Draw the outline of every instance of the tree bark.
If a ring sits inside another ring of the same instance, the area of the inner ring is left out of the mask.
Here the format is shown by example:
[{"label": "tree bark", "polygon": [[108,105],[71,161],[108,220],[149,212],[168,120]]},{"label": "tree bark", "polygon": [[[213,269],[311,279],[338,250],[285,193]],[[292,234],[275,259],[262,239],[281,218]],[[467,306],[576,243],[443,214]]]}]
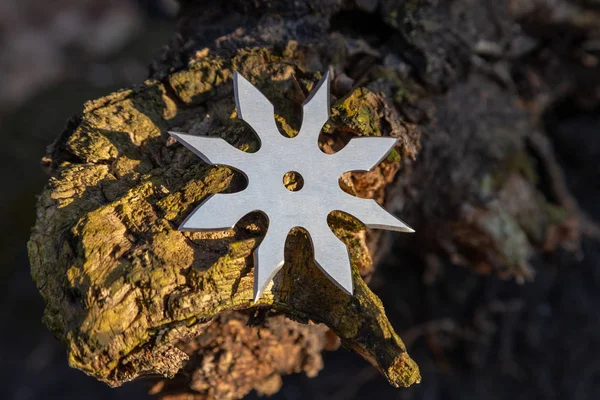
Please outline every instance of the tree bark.
[{"label": "tree bark", "polygon": [[[365,231],[358,221],[339,212],[328,220],[335,234],[349,246],[356,296],[346,296],[316,268],[305,231],[294,230],[286,242],[286,263],[270,290],[256,305],[251,301],[253,267],[250,255],[265,233],[266,221],[258,215],[248,215],[230,231],[214,233],[182,233],[175,228],[208,194],[241,189],[242,177],[232,169],[203,164],[197,157],[168,137],[167,130],[218,136],[244,151],[256,151],[258,144],[250,129],[235,117],[231,76],[235,69],[254,83],[275,104],[276,120],[282,133],[293,137],[299,130],[300,105],[325,70],[333,68],[331,121],[324,128],[320,144],[325,152],[338,151],[351,136],[398,136],[397,149],[372,172],[346,174],[339,180],[344,190],[362,197],[373,197],[403,217],[418,233],[403,241],[434,275],[440,260],[523,282],[534,278],[530,260],[560,248],[577,252],[581,235],[598,236],[598,229],[580,210],[563,181],[562,174],[540,125],[543,110],[567,93],[590,93],[579,100],[598,105],[600,77],[596,55],[585,46],[600,36],[598,7],[584,2],[563,1],[562,14],[539,19],[551,1],[470,2],[330,0],[302,2],[241,1],[183,1],[178,35],[152,65],[152,78],[144,84],[89,102],[49,149],[44,164],[52,176],[38,203],[38,220],[28,245],[33,277],[46,301],[45,323],[67,346],[70,365],[114,386],[143,375],[179,376],[174,380],[160,380],[152,390],[158,396],[173,398],[190,394],[197,398],[240,398],[253,389],[270,395],[280,389],[281,375],[299,371],[313,377],[322,366],[321,351],[337,347],[337,339],[372,363],[394,386],[407,386],[420,381],[419,370],[385,315],[383,306],[365,283],[373,272],[373,257],[386,251],[387,236]],[[576,37],[569,48],[559,46],[552,27],[559,25]],[[565,78],[561,88],[549,86],[557,73]]]}]

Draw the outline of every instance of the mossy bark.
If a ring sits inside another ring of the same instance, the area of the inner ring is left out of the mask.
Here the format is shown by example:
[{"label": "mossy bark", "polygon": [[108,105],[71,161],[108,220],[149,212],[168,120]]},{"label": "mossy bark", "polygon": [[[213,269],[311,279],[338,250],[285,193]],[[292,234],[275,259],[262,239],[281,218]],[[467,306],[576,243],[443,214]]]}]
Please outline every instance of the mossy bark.
[{"label": "mossy bark", "polygon": [[[285,315],[296,321],[326,324],[345,344],[373,363],[396,386],[407,386],[420,380],[418,368],[387,320],[381,303],[360,278],[373,268],[361,223],[341,213],[332,215],[329,222],[336,235],[348,245],[354,270],[355,296],[345,295],[316,268],[305,232],[298,230],[291,233],[286,249],[286,264],[267,293],[256,304],[252,301],[253,273],[251,255],[266,230],[266,221],[258,215],[249,215],[228,232],[184,233],[175,228],[209,194],[235,190],[242,177],[230,168],[203,164],[197,157],[168,137],[167,130],[175,129],[198,134],[218,135],[242,150],[251,151],[259,146],[251,130],[236,118],[231,79],[234,68],[256,83],[276,105],[281,131],[291,136],[297,134],[297,108],[320,76],[297,66],[304,53],[294,42],[281,55],[262,48],[246,48],[228,57],[202,55],[187,67],[160,81],[148,81],[144,85],[87,103],[81,118],[66,130],[50,151],[47,161],[53,176],[39,201],[37,221],[29,245],[32,274],[48,304],[43,321],[68,346],[69,364],[114,386],[148,373],[174,376],[189,356],[176,346],[201,334],[215,317],[244,309]],[[403,159],[414,157],[419,139],[414,126],[402,123],[384,98],[366,89],[357,89],[333,105],[333,117],[324,130],[323,150],[332,152],[342,138],[351,134],[371,136],[393,135],[402,140],[392,156],[370,173],[344,176],[343,188],[351,193],[383,199],[386,185],[391,182]],[[316,326],[305,333],[322,337],[327,330]]]}]

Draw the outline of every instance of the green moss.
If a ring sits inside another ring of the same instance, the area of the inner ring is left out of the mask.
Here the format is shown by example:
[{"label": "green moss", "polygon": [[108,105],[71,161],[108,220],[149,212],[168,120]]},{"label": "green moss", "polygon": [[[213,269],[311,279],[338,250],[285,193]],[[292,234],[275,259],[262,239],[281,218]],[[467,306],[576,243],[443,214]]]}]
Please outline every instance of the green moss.
[{"label": "green moss", "polygon": [[[535,185],[538,181],[538,177],[534,163],[529,157],[526,151],[523,150],[519,151],[511,151],[507,157],[499,163],[495,171],[491,176],[491,186],[495,192],[496,191],[500,190],[504,185],[507,179],[514,173],[519,173],[529,182]],[[489,182],[481,182],[485,183],[489,185]]]},{"label": "green moss", "polygon": [[399,162],[400,162],[401,158],[397,151],[394,149],[392,149],[389,153],[386,158],[386,161],[390,163]]},{"label": "green moss", "polygon": [[67,142],[67,145],[70,152],[85,161],[95,163],[99,161],[109,161],[117,158],[119,154],[116,146],[104,135],[97,129],[88,127],[84,121],[77,129]]},{"label": "green moss", "polygon": [[278,128],[288,137],[294,137],[298,134],[298,130],[291,127],[287,121],[283,116],[276,114],[275,113],[275,118]]},{"label": "green moss", "polygon": [[408,387],[416,383],[421,383],[421,378],[420,371],[415,361],[410,358],[407,353],[402,353],[393,362],[386,372],[390,378],[390,381],[398,382],[397,386]]},{"label": "green moss", "polygon": [[192,175],[198,178],[189,180],[175,191],[163,197],[157,201],[155,206],[160,210],[163,217],[167,220],[181,223],[184,211],[189,209],[192,205],[197,204],[206,196],[224,191],[229,185],[233,176],[232,170],[226,167],[204,166],[200,165]]},{"label": "green moss", "polygon": [[213,96],[222,94],[227,91],[224,87],[232,78],[232,71],[231,64],[222,58],[217,56],[207,56],[191,63],[188,69],[177,72],[168,77],[168,81],[178,98],[186,104],[198,104],[206,101]]},{"label": "green moss", "polygon": [[381,124],[379,112],[379,101],[376,95],[367,89],[360,88],[353,91],[350,95],[334,104],[332,108],[330,124],[325,127],[326,131],[330,131],[336,126],[342,126],[347,130],[351,130],[363,136],[381,136]]}]

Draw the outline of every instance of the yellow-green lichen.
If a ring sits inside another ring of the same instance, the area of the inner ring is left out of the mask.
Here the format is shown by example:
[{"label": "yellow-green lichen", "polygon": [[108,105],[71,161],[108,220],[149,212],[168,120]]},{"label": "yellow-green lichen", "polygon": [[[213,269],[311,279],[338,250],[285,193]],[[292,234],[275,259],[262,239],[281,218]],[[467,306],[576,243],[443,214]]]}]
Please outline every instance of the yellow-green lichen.
[{"label": "yellow-green lichen", "polygon": [[332,109],[331,120],[333,124],[342,124],[349,129],[357,132],[365,136],[382,136],[379,114],[377,110],[378,102],[377,96],[367,89],[359,88],[354,91],[348,96],[335,104]]}]

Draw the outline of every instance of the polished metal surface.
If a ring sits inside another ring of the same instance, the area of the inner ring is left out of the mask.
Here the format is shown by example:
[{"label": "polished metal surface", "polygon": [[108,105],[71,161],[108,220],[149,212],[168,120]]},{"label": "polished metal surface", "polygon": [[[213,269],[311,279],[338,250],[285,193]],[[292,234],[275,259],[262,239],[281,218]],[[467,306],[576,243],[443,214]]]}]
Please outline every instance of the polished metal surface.
[{"label": "polished metal surface", "polygon": [[[257,153],[247,153],[235,148],[220,138],[195,136],[173,132],[169,133],[207,163],[228,165],[241,171],[248,178],[248,187],[241,192],[230,194],[215,194],[201,203],[179,227],[186,231],[205,231],[230,229],[245,215],[253,211],[262,211],[269,219],[267,235],[254,253],[254,297],[258,300],[284,262],[284,245],[289,231],[294,227],[303,227],[310,233],[316,263],[325,274],[343,290],[349,294],[354,293],[348,249],[332,232],[327,223],[327,216],[335,209],[352,215],[368,227],[406,232],[414,232],[406,224],[387,212],[375,200],[358,198],[343,192],[338,183],[339,176],[347,171],[370,170],[380,162],[395,145],[397,139],[388,137],[353,138],[342,150],[334,154],[326,154],[318,148],[318,137],[321,129],[329,117],[329,72],[324,76],[303,105],[303,121],[299,134],[293,138],[284,137],[277,128],[274,117],[274,107],[264,95],[239,73],[234,72],[234,87],[238,116],[248,124],[259,137],[261,145]],[[289,171],[295,171],[302,176],[305,185],[298,191],[290,191],[284,186],[283,177]]]}]

